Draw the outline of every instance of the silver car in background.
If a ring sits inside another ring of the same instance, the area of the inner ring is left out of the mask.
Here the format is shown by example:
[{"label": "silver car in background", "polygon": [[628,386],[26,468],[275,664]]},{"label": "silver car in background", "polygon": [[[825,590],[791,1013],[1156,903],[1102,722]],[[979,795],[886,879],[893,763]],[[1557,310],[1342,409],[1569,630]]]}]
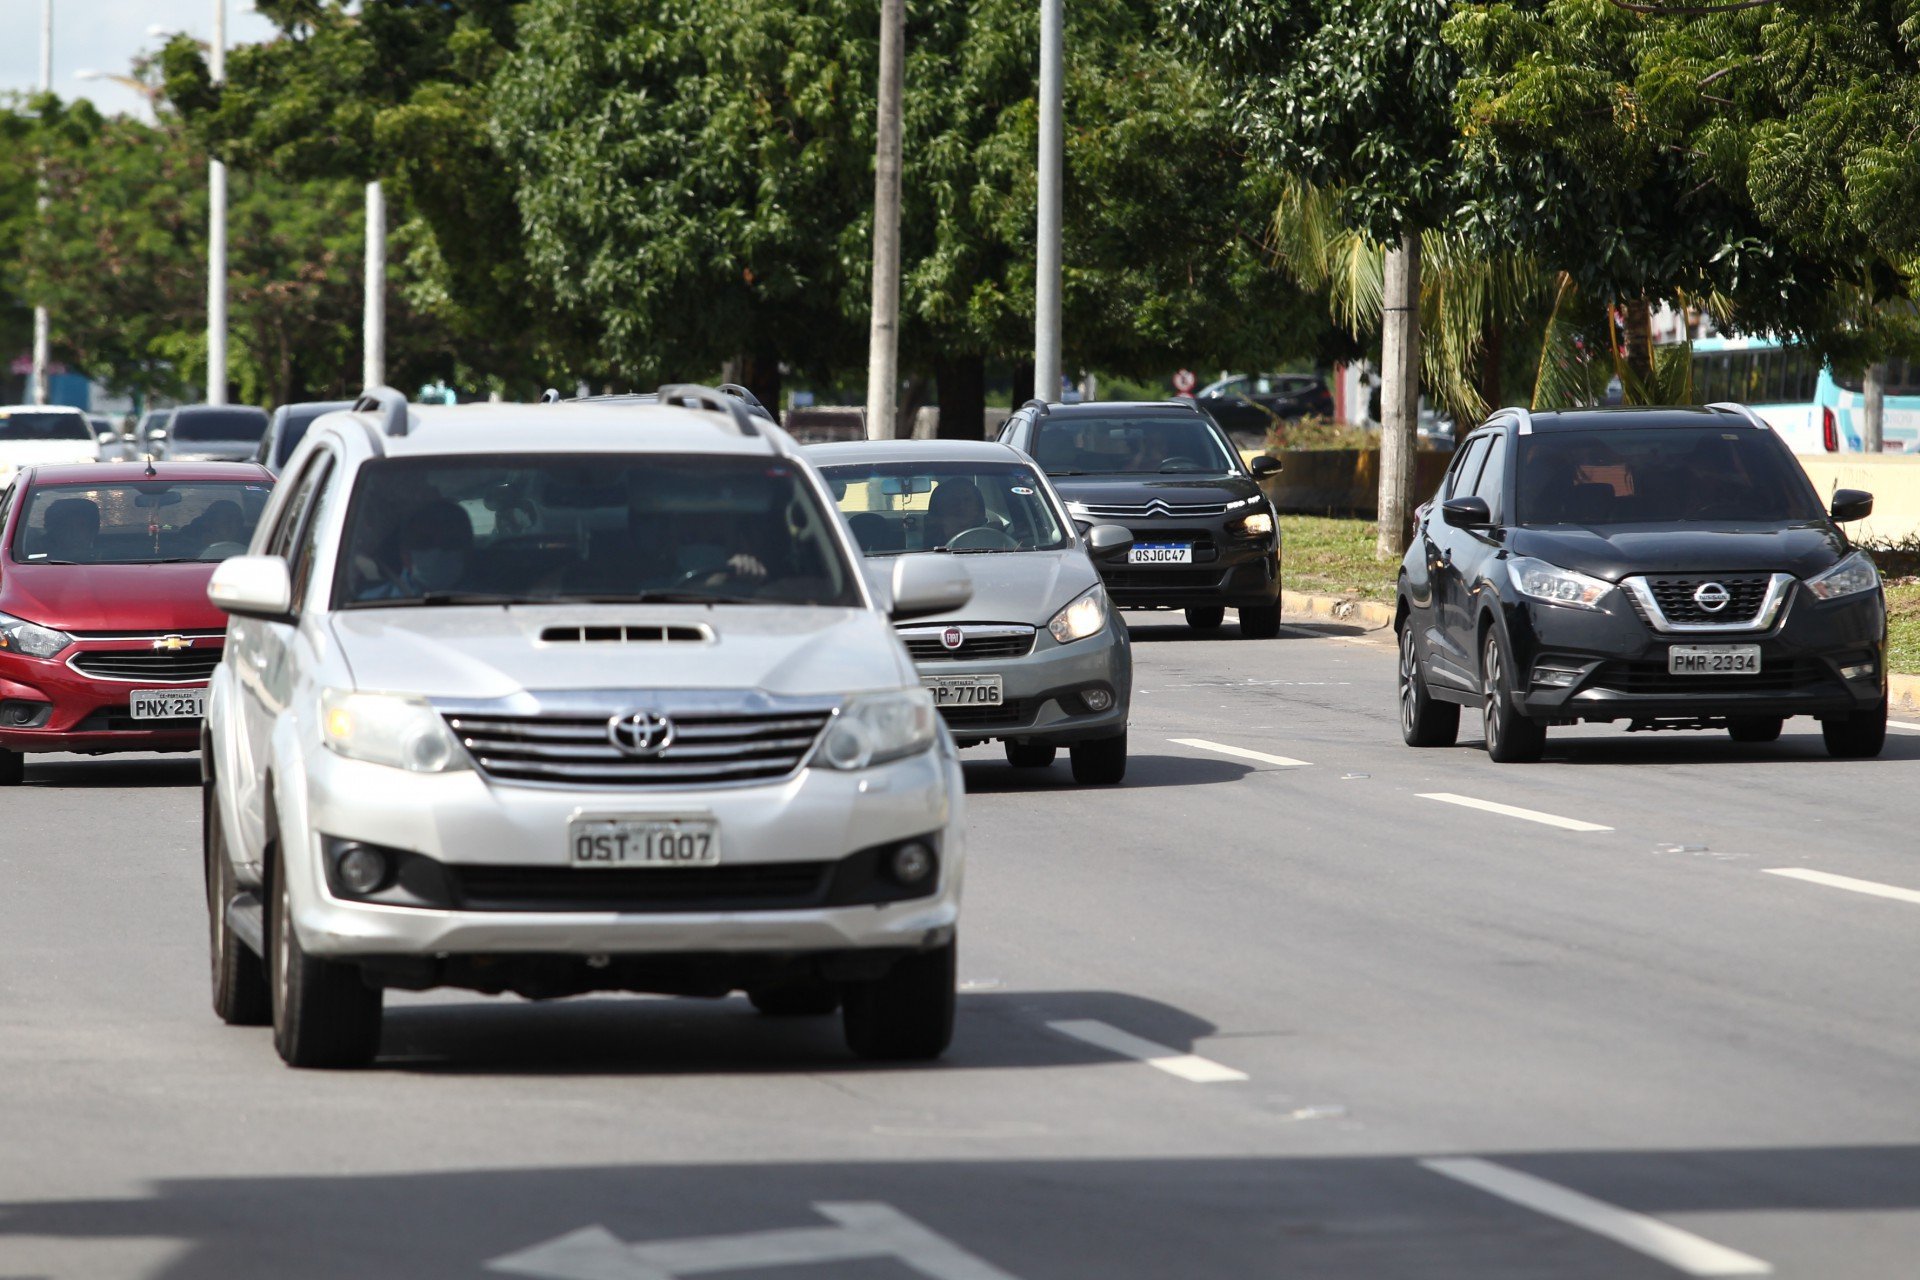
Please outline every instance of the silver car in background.
[{"label": "silver car in background", "polygon": [[1075,781],[1085,784],[1118,784],[1126,770],[1132,663],[1128,629],[1109,601],[1092,558],[1126,555],[1133,536],[1122,526],[1098,525],[1081,534],[1047,479],[1029,457],[1003,444],[972,441],[876,441],[811,445],[805,451],[824,476],[870,566],[883,570],[891,557],[923,551],[967,556],[974,584],[973,600],[961,610],[900,625],[898,631],[960,747],[1001,740],[1011,765],[1048,768],[1062,745],[1069,749]]}]

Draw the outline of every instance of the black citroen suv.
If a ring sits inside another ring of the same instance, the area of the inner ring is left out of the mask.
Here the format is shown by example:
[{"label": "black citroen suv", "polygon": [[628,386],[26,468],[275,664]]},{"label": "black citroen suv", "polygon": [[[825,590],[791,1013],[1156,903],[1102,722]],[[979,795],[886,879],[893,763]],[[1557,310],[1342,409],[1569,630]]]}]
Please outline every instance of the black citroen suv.
[{"label": "black citroen suv", "polygon": [[1464,442],[1434,499],[1421,508],[1398,582],[1399,692],[1403,737],[1414,746],[1451,745],[1462,705],[1483,709],[1487,752],[1497,762],[1538,759],[1550,725],[1627,720],[1631,729],[1721,729],[1740,742],[1772,742],[1790,715],[1818,717],[1830,755],[1855,758],[1879,755],[1886,734],[1886,606],[1879,577],[1869,556],[1853,547],[1839,525],[1871,513],[1871,494],[1842,489],[1826,509],[1791,453],[1763,420],[1742,405],[1720,404],[1703,408],[1586,410],[1549,413],[1502,410]]},{"label": "black citroen suv", "polygon": [[1243,637],[1270,638],[1278,634],[1281,614],[1281,548],[1275,510],[1255,479],[1279,468],[1273,458],[1257,457],[1249,471],[1218,425],[1189,401],[1050,404],[1031,399],[1009,419],[998,439],[1031,455],[1051,479],[1081,528],[1102,522],[1129,527],[1135,540],[1124,563],[1099,565],[1108,594],[1122,608],[1183,608],[1188,625],[1203,631],[1220,627],[1227,607],[1236,609]]}]

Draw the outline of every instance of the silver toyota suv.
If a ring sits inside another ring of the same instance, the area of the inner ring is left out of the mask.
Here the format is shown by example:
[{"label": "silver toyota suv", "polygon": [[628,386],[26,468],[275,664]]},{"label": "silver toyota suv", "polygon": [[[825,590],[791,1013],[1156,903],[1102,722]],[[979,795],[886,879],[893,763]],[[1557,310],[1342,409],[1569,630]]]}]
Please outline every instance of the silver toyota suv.
[{"label": "silver toyota suv", "polygon": [[971,579],[952,557],[902,557],[884,582],[872,585],[820,479],[784,433],[712,388],[666,387],[655,404],[413,406],[384,388],[315,424],[289,464],[250,550],[217,570],[209,596],[231,616],[225,658],[211,684],[203,741],[204,823],[214,1010],[230,1024],[273,1022],[277,1051],[293,1066],[362,1065],[378,1052],[384,990],[450,987],[544,998],[610,989],[718,997],[742,989],[767,1014],[843,1014],[848,1046],[866,1058],[936,1057],[950,1040],[965,822],[955,747],[891,624],[964,605]]}]

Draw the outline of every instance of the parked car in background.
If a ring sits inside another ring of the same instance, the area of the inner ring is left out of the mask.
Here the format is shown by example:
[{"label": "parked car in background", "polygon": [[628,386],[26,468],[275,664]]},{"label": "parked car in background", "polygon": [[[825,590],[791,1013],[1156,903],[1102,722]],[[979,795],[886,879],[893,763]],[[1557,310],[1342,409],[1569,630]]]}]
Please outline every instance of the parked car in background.
[{"label": "parked car in background", "polygon": [[127,456],[120,420],[113,416],[104,414],[88,414],[88,420],[96,438],[99,460],[104,461],[124,460]]},{"label": "parked car in background", "polygon": [[1279,462],[1262,454],[1246,466],[1219,426],[1192,402],[1047,404],[1034,399],[1021,407],[1003,428],[1000,440],[1032,456],[1051,479],[1075,521],[1084,527],[1109,522],[1127,527],[1134,540],[1123,561],[1098,565],[1111,599],[1124,608],[1183,608],[1189,626],[1201,631],[1220,627],[1227,607],[1236,609],[1243,637],[1272,638],[1278,634],[1281,615],[1281,545],[1275,510],[1256,479],[1279,469]]},{"label": "parked car in background", "polygon": [[252,406],[226,406],[192,405],[175,409],[167,426],[149,431],[154,456],[181,461],[248,461],[253,459],[269,421],[266,411]]},{"label": "parked car in background", "polygon": [[96,431],[85,413],[76,408],[65,406],[0,406],[0,486],[4,486],[18,470],[29,465],[92,462],[101,460],[101,446]]},{"label": "parked car in background", "polygon": [[0,502],[0,785],[18,784],[28,752],[188,751],[197,748],[207,679],[224,652],[225,617],[207,600],[207,586],[220,559],[243,553],[270,495],[271,476],[253,464],[158,464],[148,470],[122,463],[26,467]]},{"label": "parked car in background", "polygon": [[1268,429],[1276,422],[1311,416],[1331,417],[1335,409],[1332,394],[1318,374],[1270,374],[1230,375],[1203,388],[1195,395],[1196,404],[1222,426],[1240,447],[1256,449],[1265,447]]},{"label": "parked car in background", "polygon": [[1029,458],[1006,445],[973,441],[878,441],[816,445],[805,451],[822,473],[869,563],[884,571],[896,558],[919,551],[969,557],[976,591],[963,608],[901,624],[897,629],[959,746],[1002,740],[1009,763],[1026,768],[1048,768],[1062,745],[1068,748],[1076,782],[1118,784],[1126,772],[1132,661],[1126,624],[1111,606],[1091,556],[1124,556],[1133,538],[1123,526],[1096,525],[1082,535],[1051,486]]},{"label": "parked car in background", "polygon": [[274,475],[278,476],[314,421],[327,413],[348,410],[353,407],[354,401],[331,401],[327,402],[307,402],[282,405],[275,410],[252,456],[253,461],[264,466]]},{"label": "parked car in background", "polygon": [[163,433],[170,423],[173,409],[155,409],[144,412],[133,431],[132,444],[133,456],[137,458],[145,456],[155,443],[153,437],[156,430]]}]

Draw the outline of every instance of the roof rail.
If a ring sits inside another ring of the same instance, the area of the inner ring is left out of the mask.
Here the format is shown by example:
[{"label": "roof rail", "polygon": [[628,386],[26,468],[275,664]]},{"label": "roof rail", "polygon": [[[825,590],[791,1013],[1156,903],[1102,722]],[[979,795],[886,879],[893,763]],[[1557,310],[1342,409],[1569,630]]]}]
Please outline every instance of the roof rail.
[{"label": "roof rail", "polygon": [[410,431],[410,419],[408,401],[404,394],[388,386],[368,387],[354,403],[354,412],[376,411],[380,414],[383,435],[390,437],[405,437]]},{"label": "roof rail", "polygon": [[1029,399],[1021,404],[1020,410],[1035,409],[1037,416],[1046,416],[1050,411],[1050,406],[1048,402],[1037,397]]},{"label": "roof rail", "polygon": [[742,400],[722,390],[698,384],[663,384],[656,393],[661,404],[686,404],[690,407],[708,407],[731,417],[742,436],[757,436],[761,434],[751,414]]},{"label": "roof rail", "polygon": [[1770,429],[1770,425],[1753,409],[1747,404],[1735,402],[1713,402],[1705,406],[1706,408],[1735,414],[1745,419],[1749,425],[1764,429]]},{"label": "roof rail", "polygon": [[729,382],[720,384],[718,389],[742,401],[752,408],[767,412],[765,405],[744,385]]},{"label": "roof rail", "polygon": [[539,403],[544,404],[550,404],[559,403],[562,398],[560,393],[556,388],[548,387],[541,394]]},{"label": "roof rail", "polygon": [[1512,419],[1516,424],[1520,435],[1530,435],[1533,430],[1532,416],[1529,408],[1518,406],[1507,406],[1494,411],[1488,418],[1488,423],[1503,419]]}]

